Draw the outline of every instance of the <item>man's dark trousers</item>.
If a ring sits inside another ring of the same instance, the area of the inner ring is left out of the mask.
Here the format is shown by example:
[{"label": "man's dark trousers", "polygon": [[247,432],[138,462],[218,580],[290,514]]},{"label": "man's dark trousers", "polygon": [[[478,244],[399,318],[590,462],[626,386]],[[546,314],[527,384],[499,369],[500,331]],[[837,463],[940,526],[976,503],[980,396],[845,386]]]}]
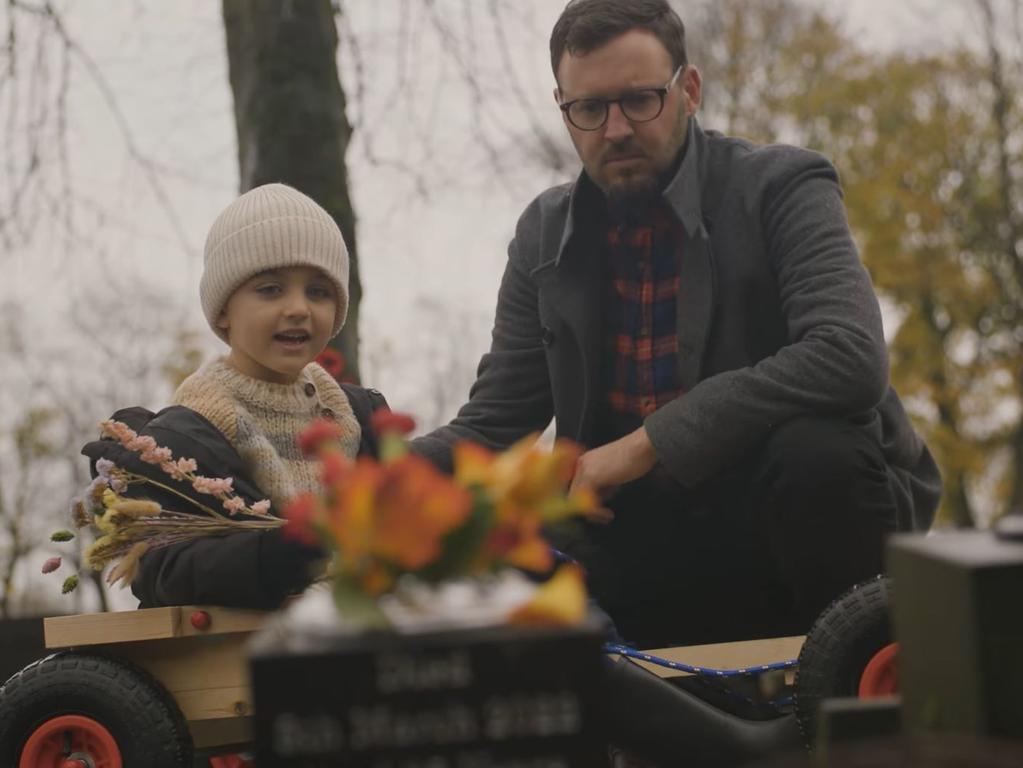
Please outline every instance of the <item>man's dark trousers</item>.
[{"label": "man's dark trousers", "polygon": [[899,517],[889,473],[875,438],[854,421],[796,419],[777,428],[757,453],[696,489],[684,489],[658,468],[641,480],[623,487],[606,502],[615,511],[615,521],[607,526],[588,525],[581,538],[565,547],[588,567],[591,591],[615,622],[622,637],[636,646],[646,648],[803,634],[818,614],[847,588],[882,571],[884,538],[898,528]]}]

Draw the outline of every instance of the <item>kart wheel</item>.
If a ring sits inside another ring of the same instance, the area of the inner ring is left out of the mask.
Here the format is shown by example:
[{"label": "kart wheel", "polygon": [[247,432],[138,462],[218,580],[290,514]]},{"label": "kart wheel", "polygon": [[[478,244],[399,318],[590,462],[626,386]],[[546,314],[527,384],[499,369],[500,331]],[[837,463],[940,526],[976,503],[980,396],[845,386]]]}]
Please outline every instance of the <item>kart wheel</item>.
[{"label": "kart wheel", "polygon": [[805,743],[810,747],[817,735],[817,709],[823,699],[837,697],[871,697],[896,693],[898,689],[896,667],[897,646],[892,642],[890,608],[893,591],[891,580],[885,577],[878,577],[854,587],[835,601],[820,615],[811,628],[799,656],[795,680],[796,715]]},{"label": "kart wheel", "polygon": [[62,651],[35,662],[10,678],[0,690],[0,765],[21,768],[126,768],[145,765],[154,768],[192,768],[192,747],[188,726],[173,699],[150,675],[125,662],[102,656]]}]

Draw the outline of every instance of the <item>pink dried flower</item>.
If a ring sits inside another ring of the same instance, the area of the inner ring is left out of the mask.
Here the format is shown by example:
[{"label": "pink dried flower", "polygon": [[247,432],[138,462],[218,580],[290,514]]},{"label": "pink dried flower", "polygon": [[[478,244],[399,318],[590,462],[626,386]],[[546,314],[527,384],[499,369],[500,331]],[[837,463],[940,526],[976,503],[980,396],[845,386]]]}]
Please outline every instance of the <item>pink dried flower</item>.
[{"label": "pink dried flower", "polygon": [[175,470],[172,474],[176,479],[182,480],[186,479],[186,475],[197,472],[198,467],[197,463],[194,459],[188,458],[181,458],[174,464]]},{"label": "pink dried flower", "polygon": [[186,458],[182,458],[175,461],[169,460],[161,463],[161,469],[175,480],[182,481],[186,480],[188,474],[196,472],[198,468],[197,463],[194,459]]},{"label": "pink dried flower", "polygon": [[140,458],[145,462],[151,464],[162,464],[169,462],[173,459],[173,455],[170,449],[165,447],[156,447],[142,451]]},{"label": "pink dried flower", "polygon": [[251,508],[251,512],[256,515],[268,515],[271,503],[268,499],[264,499],[253,504]]},{"label": "pink dried flower", "polygon": [[114,462],[105,458],[101,458],[96,461],[96,471],[99,476],[105,479],[109,478],[111,473],[116,467]]},{"label": "pink dried flower", "polygon": [[231,514],[236,514],[244,511],[246,508],[245,501],[240,497],[234,496],[223,501],[223,507]]},{"label": "pink dried flower", "polygon": [[122,422],[108,420],[100,423],[101,435],[107,437],[111,437],[126,446],[137,437],[137,433]]},{"label": "pink dried flower", "polygon": [[61,557],[51,557],[44,562],[41,571],[44,575],[55,571],[61,566],[62,561]]},{"label": "pink dried flower", "polygon": [[192,484],[194,489],[199,492],[215,496],[222,496],[232,491],[233,482],[233,478],[210,478],[202,476],[196,476]]},{"label": "pink dried flower", "polygon": [[155,450],[158,446],[154,438],[147,435],[137,436],[127,442],[126,447],[130,450],[141,452],[146,452]]}]

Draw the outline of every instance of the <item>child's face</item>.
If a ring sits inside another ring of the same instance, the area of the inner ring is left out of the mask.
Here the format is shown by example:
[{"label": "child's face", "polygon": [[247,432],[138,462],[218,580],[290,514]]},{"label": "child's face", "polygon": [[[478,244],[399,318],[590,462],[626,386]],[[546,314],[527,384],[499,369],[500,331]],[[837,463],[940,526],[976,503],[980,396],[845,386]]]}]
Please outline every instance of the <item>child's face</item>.
[{"label": "child's face", "polygon": [[319,269],[297,265],[259,273],[244,283],[231,295],[218,320],[218,326],[225,330],[231,350],[227,361],[241,372],[251,377],[274,383],[293,383],[304,367],[324,349],[331,334],[337,307],[336,287]]}]

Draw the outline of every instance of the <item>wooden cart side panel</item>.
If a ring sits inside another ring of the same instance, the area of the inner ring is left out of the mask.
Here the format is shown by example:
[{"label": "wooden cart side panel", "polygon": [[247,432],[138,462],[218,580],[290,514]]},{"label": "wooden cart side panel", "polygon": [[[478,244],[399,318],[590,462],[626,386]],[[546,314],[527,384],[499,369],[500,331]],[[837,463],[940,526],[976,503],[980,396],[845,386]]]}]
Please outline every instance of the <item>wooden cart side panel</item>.
[{"label": "wooden cart side panel", "polygon": [[[251,632],[259,628],[269,613],[208,606],[176,606],[135,610],[44,618],[45,646],[50,649],[138,642],[181,637]],[[198,611],[208,614],[209,623],[205,629],[195,628],[189,618]]]},{"label": "wooden cart side panel", "polygon": [[103,613],[85,614],[45,618],[43,623],[46,648],[55,649],[76,646],[88,646],[113,643],[146,641],[178,636],[181,612],[181,607],[164,607],[158,608]]},{"label": "wooden cart side panel", "polygon": [[251,700],[247,658],[244,648],[249,636],[246,632],[205,637],[190,637],[120,646],[110,649],[120,657],[143,668],[159,681],[174,698],[186,719],[191,721],[251,715]]}]

